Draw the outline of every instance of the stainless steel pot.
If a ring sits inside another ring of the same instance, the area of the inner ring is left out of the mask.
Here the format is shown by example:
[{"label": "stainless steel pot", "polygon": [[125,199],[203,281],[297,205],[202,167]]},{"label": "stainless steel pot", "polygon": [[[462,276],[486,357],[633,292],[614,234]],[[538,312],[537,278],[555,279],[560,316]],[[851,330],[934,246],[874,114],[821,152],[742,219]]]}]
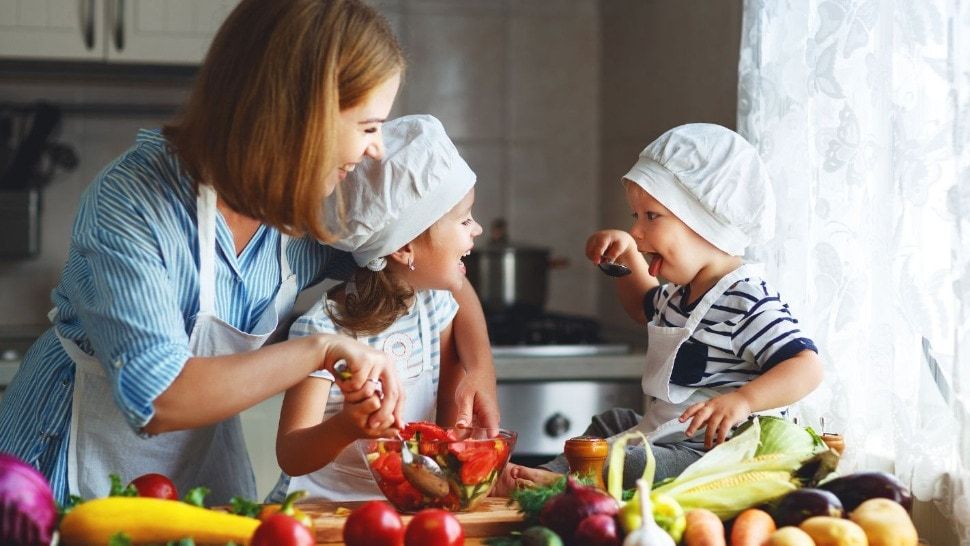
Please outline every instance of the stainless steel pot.
[{"label": "stainless steel pot", "polygon": [[492,224],[488,242],[475,248],[469,256],[464,259],[468,278],[476,290],[486,311],[494,311],[514,309],[529,312],[537,312],[543,310],[547,297],[549,269],[564,265],[563,261],[550,258],[550,249],[544,247],[512,244],[508,241],[504,220],[498,219]]}]

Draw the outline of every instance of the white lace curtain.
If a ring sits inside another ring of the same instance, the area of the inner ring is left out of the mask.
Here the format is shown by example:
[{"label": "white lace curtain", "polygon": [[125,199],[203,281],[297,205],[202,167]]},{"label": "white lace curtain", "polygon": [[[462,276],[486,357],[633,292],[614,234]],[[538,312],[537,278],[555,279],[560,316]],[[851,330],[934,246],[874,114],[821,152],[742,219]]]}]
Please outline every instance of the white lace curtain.
[{"label": "white lace curtain", "polygon": [[745,0],[739,74],[739,131],[758,146],[771,172],[778,199],[777,238],[756,253],[817,343],[826,362],[826,382],[798,408],[807,424],[845,434],[847,447],[842,470],[884,469],[899,474],[921,500],[932,499],[954,523],[964,544],[970,544],[970,403],[970,64],[970,5],[966,0]]}]

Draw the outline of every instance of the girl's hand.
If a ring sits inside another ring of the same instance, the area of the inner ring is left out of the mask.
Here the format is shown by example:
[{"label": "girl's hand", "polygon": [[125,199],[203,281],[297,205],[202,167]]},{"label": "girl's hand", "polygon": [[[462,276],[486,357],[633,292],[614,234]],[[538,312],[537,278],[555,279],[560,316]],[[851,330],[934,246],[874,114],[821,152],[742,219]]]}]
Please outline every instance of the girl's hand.
[{"label": "girl's hand", "polygon": [[382,402],[377,393],[366,385],[363,389],[348,393],[344,393],[344,405],[338,415],[340,420],[354,438],[372,438],[385,436],[390,426],[380,427],[371,426],[370,419],[382,406]]},{"label": "girl's hand", "polygon": [[595,266],[604,261],[614,262],[622,256],[632,253],[638,252],[635,240],[629,233],[621,230],[610,229],[598,231],[592,234],[587,240],[585,252],[587,257]]},{"label": "girl's hand", "polygon": [[692,420],[685,433],[690,438],[701,428],[706,426],[705,447],[710,450],[714,445],[723,443],[734,426],[744,421],[752,412],[750,404],[743,395],[736,391],[715,397],[711,399],[691,405],[679,418],[681,423]]},{"label": "girl's hand", "polygon": [[[324,340],[323,363],[321,367],[334,374],[338,386],[345,395],[360,401],[375,394],[379,401],[379,407],[371,412],[367,422],[367,428],[381,430],[394,426],[403,427],[401,416],[403,408],[403,398],[395,367],[386,354],[346,336],[330,334],[320,334]],[[346,361],[346,369],[343,375],[333,368],[341,360]],[[383,394],[376,394],[379,390]]]}]

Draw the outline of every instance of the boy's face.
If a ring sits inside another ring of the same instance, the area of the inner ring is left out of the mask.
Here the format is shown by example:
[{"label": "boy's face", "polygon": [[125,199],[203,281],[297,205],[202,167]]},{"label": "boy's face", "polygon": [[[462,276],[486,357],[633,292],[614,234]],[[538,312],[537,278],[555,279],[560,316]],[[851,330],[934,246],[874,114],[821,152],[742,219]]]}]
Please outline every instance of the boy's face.
[{"label": "boy's face", "polygon": [[624,182],[627,201],[633,213],[634,222],[629,231],[636,242],[639,251],[645,253],[651,265],[650,270],[653,276],[661,275],[675,284],[686,284],[693,280],[701,270],[708,266],[725,254],[699,235],[637,184],[629,181]]},{"label": "boy's face", "polygon": [[416,289],[435,289],[456,291],[462,287],[465,280],[466,269],[461,259],[472,251],[474,244],[474,238],[482,233],[482,227],[473,219],[471,211],[474,200],[474,189],[471,189],[461,201],[413,242],[415,271],[408,271],[408,282]]}]

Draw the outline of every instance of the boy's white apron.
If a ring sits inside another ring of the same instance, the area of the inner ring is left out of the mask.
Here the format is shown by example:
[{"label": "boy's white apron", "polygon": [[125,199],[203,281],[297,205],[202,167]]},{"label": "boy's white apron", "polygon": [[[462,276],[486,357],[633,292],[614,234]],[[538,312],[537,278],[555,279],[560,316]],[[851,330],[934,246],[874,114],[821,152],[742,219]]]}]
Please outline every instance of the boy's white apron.
[{"label": "boy's white apron", "polygon": [[[256,496],[255,483],[238,415],[206,427],[165,433],[148,438],[139,437],[131,428],[116,404],[113,390],[98,359],[85,353],[76,343],[57,334],[63,346],[76,365],[68,461],[68,477],[70,493],[87,498],[106,496],[109,489],[108,474],[115,473],[125,482],[146,473],[155,472],[171,477],[182,495],[191,487],[204,486],[211,489],[206,503],[227,504],[231,496],[240,495],[253,500]],[[287,316],[295,301],[298,289],[286,255],[288,237],[281,235],[280,252],[281,283],[274,302],[262,313],[252,334],[241,331],[217,317],[215,304],[216,220],[216,194],[210,186],[200,185],[197,201],[197,215],[200,262],[199,271],[199,312],[188,342],[190,353],[199,357],[224,355],[250,351],[261,347],[277,329],[281,317]],[[226,391],[234,389],[233,377],[225,377]],[[56,308],[48,315],[54,320]]]},{"label": "boy's white apron", "polygon": [[[385,339],[382,349],[395,363],[402,390],[406,395],[402,419],[406,423],[414,421],[435,421],[437,393],[434,384],[434,369],[431,356],[431,342],[430,319],[423,297],[418,293],[415,300],[421,338],[422,356],[420,365],[409,365],[411,350],[415,342],[403,333],[392,334]],[[290,477],[287,494],[300,489],[308,491],[309,497],[340,501],[366,500],[383,497],[374,480],[365,460],[354,443],[345,448],[330,464],[321,469],[306,475]]]},{"label": "boy's white apron", "polygon": [[[681,423],[678,418],[691,405],[736,389],[686,387],[670,383],[678,350],[692,335],[713,304],[735,283],[749,277],[759,275],[756,264],[744,264],[722,278],[701,299],[691,312],[684,327],[662,326],[651,321],[648,325],[648,346],[642,379],[642,391],[652,398],[647,402],[643,418],[636,429],[644,433],[651,442],[670,442],[686,439],[684,434],[691,421]],[[660,322],[667,305],[676,291],[672,290],[659,304],[656,322]]]}]

